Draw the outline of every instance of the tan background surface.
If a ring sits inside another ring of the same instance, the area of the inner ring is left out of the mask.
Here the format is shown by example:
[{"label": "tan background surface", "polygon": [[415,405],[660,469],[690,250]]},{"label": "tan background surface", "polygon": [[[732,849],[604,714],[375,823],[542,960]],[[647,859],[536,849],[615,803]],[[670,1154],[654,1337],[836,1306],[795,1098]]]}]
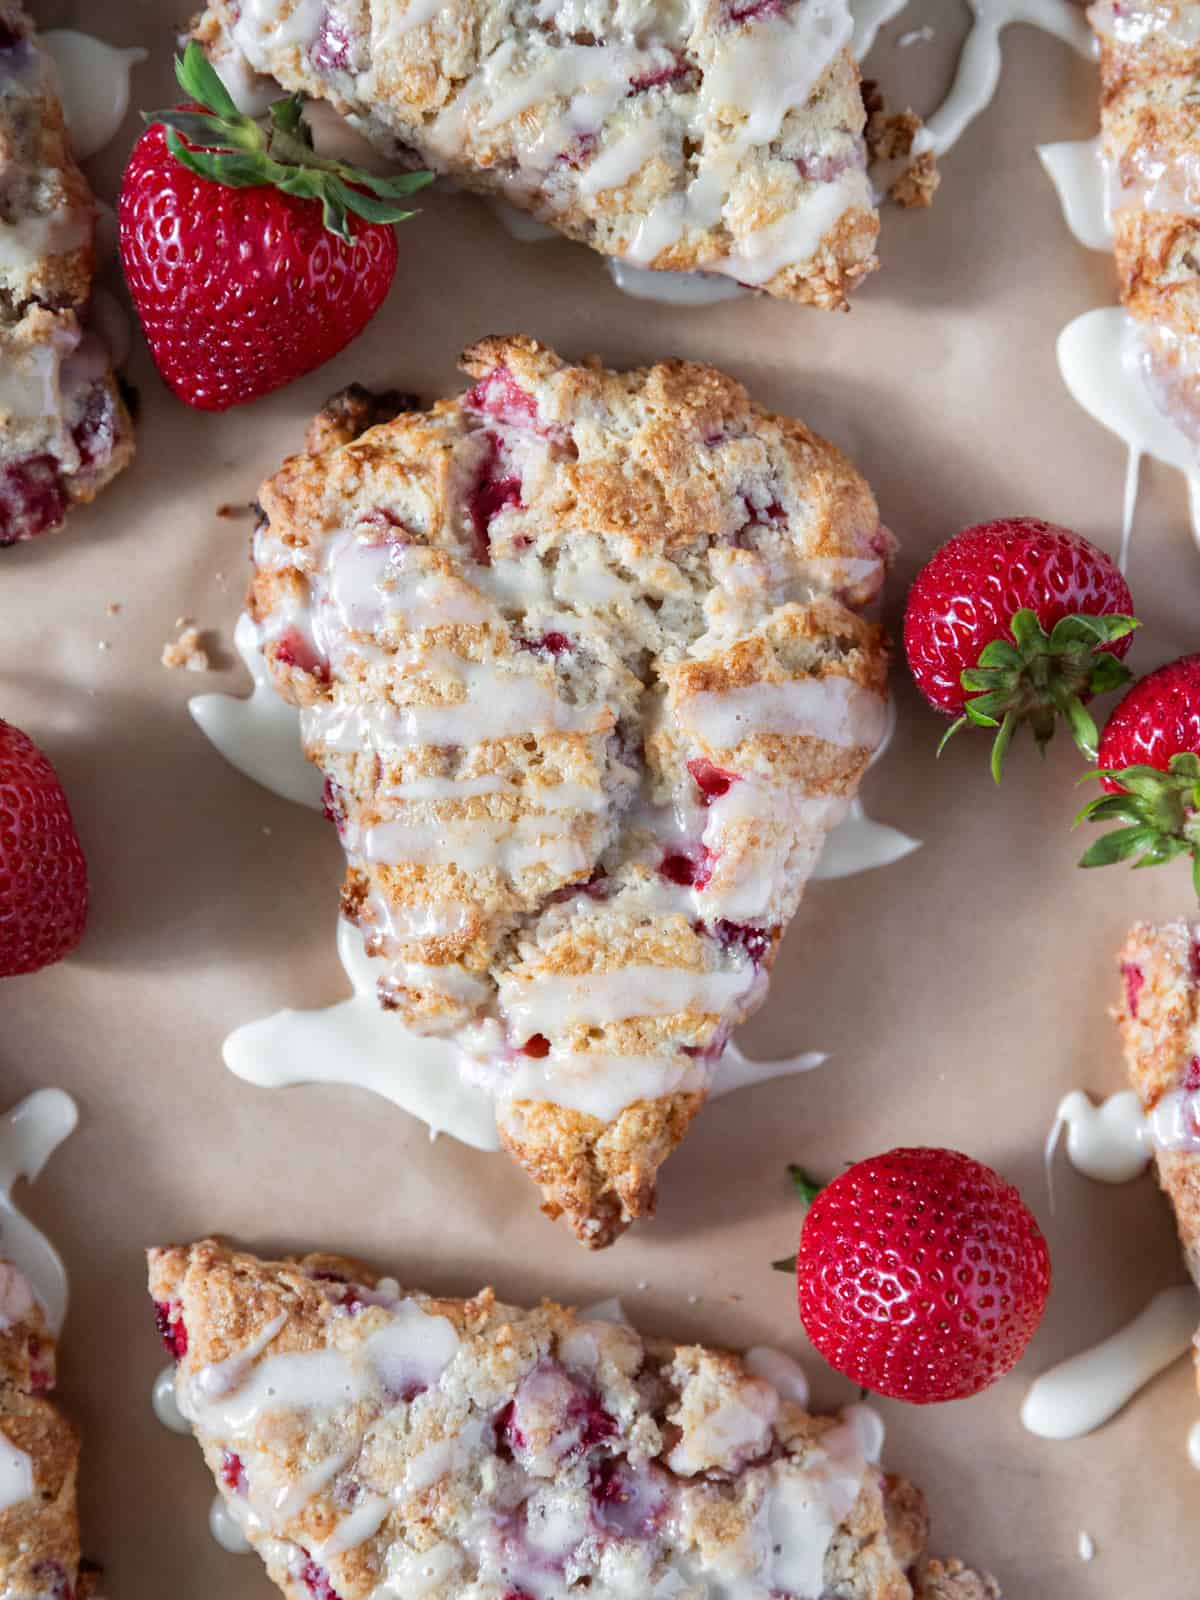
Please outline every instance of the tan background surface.
[{"label": "tan background surface", "polygon": [[[880,272],[845,319],[755,300],[692,313],[639,305],[613,290],[598,259],[570,245],[519,246],[468,198],[435,196],[402,234],[402,263],[388,306],[363,341],[308,381],[224,419],[189,413],[163,391],[143,350],[132,361],[143,402],[139,462],[69,533],[0,554],[0,710],[47,746],[67,783],[93,870],[94,918],[78,958],[0,991],[0,1099],[59,1083],[79,1098],[83,1124],[27,1200],[68,1260],[75,1294],[63,1348],[64,1399],[85,1432],[86,1548],[107,1567],[109,1600],[264,1600],[271,1591],[254,1560],[223,1555],[205,1526],[211,1488],[197,1450],[153,1422],[147,1391],[163,1360],[144,1299],[141,1247],[221,1229],[258,1248],[341,1247],[391,1265],[402,1279],[457,1294],[493,1278],[507,1297],[621,1295],[644,1328],[734,1344],[768,1340],[805,1356],[789,1281],[767,1263],[793,1250],[799,1215],[782,1170],[793,1159],[820,1175],[897,1142],[949,1143],[991,1162],[1020,1184],[1051,1238],[1057,1282],[1046,1321],[1020,1371],[976,1401],[922,1411],[885,1403],[890,1462],[926,1487],[939,1546],[996,1569],[1011,1600],[1196,1594],[1198,1480],[1184,1457],[1185,1431],[1200,1409],[1184,1362],[1094,1438],[1049,1445],[1022,1433],[1017,1407],[1035,1373],[1127,1320],[1154,1290],[1180,1277],[1167,1213],[1149,1178],[1118,1190],[1087,1183],[1059,1164],[1057,1214],[1049,1214],[1040,1150],[1057,1098],[1067,1087],[1118,1088],[1112,954],[1129,920],[1187,907],[1187,869],[1080,874],[1069,830],[1080,766],[1064,746],[1043,765],[1019,747],[1002,794],[992,790],[982,741],[964,737],[935,765],[938,725],[897,674],[901,714],[897,745],[866,785],[872,811],[928,842],[899,866],[811,889],[785,946],[770,1004],[742,1035],[753,1054],[825,1047],[834,1058],[820,1074],[766,1085],[714,1106],[665,1170],[659,1221],[594,1257],[537,1216],[532,1187],[513,1165],[442,1140],[374,1097],[346,1090],[253,1091],[224,1072],[218,1050],[230,1027],[285,1004],[324,1004],[345,992],[333,945],[339,850],[324,822],[261,791],[223,764],[185,714],[189,693],[243,686],[240,668],[203,677],[161,669],[157,653],[182,612],[229,640],[246,571],[247,523],[216,519],[219,501],[247,501],[327,392],[353,378],[435,394],[455,384],[454,354],[476,335],[515,328],[622,365],[671,353],[711,359],[843,444],[867,473],[904,548],[889,599],[894,621],[915,566],[960,524],[1011,511],[1054,517],[1116,549],[1124,455],[1063,390],[1053,339],[1069,317],[1110,297],[1111,265],[1070,240],[1032,145],[1093,130],[1094,72],[1054,40],[1023,27],[1009,33],[999,97],[951,157],[933,214],[887,214]],[[1148,466],[1130,574],[1147,627],[1134,659],[1148,666],[1196,644],[1200,573],[1179,478]],[[957,0],[919,1],[885,33],[872,64],[921,107],[942,93],[966,19]],[[134,78],[135,105],[166,99],[174,8],[153,0],[33,0],[45,25],[72,23],[155,54]],[[92,166],[97,188],[111,199],[135,123]],[[807,1353],[820,1398],[841,1402],[847,1389]],[[928,19],[935,41],[899,51],[896,34]],[[1075,1555],[1081,1527],[1099,1548],[1090,1567]]]}]

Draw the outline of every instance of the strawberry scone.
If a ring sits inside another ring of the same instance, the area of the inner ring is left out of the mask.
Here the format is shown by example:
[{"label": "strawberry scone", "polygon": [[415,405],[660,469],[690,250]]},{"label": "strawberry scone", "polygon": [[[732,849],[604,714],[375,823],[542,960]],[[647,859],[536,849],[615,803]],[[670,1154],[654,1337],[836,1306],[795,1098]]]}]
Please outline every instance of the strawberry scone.
[{"label": "strawberry scone", "polygon": [[133,451],[132,428],[106,353],[99,339],[85,329],[94,269],[95,208],[87,183],[71,157],[52,61],[39,46],[26,13],[14,0],[0,0],[0,547],[61,527],[72,505],[88,501],[130,461]]},{"label": "strawberry scone", "polygon": [[79,1446],[74,1429],[45,1397],[55,1381],[55,1345],[28,1280],[18,1268],[0,1259],[0,1595],[5,1600],[85,1600],[91,1593],[91,1576],[81,1573],[76,1487]]},{"label": "strawberry scone", "polygon": [[1179,921],[1164,925],[1137,924],[1131,932],[1119,956],[1125,997],[1117,1014],[1130,1080],[1147,1114],[1158,1179],[1173,1205],[1188,1269],[1200,1284],[1200,923]]},{"label": "strawberry scone", "polygon": [[878,219],[866,170],[865,113],[857,66],[849,50],[853,25],[847,0],[701,0],[677,7],[641,0],[583,0],[576,4],[472,0],[257,0],[213,0],[194,33],[226,75],[245,78],[238,57],[288,90],[330,102],[390,157],[451,176],[464,187],[500,197],[598,251],[645,268],[718,273],[783,298],[835,309],[874,266]]},{"label": "strawberry scone", "polygon": [[840,818],[885,730],[887,654],[881,630],[856,612],[878,593],[892,545],[867,486],[844,457],[797,422],[763,412],[730,377],[681,361],[626,373],[569,364],[528,338],[486,339],[463,357],[475,385],[463,396],[352,435],[368,418],[344,404],[317,422],[308,447],[262,487],[249,612],[277,690],[300,708],[305,750],[327,777],[327,804],[350,861],[341,902],[379,966],[378,996],[410,1029],[452,1038],[470,1075],[496,1095],[501,1138],[584,1243],[600,1247],[653,1208],[656,1172],[702,1105],[730,1031],[765,998],[768,972],[827,832]]},{"label": "strawberry scone", "polygon": [[1200,5],[1193,0],[1099,0],[1087,13],[1100,41],[1102,84],[1102,143],[1122,300],[1140,330],[1143,369],[1158,404],[1194,442],[1200,443],[1200,105],[1194,89],[1200,70]]},{"label": "strawberry scone", "polygon": [[719,1593],[737,1600],[996,1600],[992,1579],[923,1557],[928,1521],[920,1492],[878,1467],[881,1425],[861,1407],[839,1419],[814,1417],[754,1369],[798,1390],[803,1375],[783,1356],[748,1357],[641,1337],[622,1323],[587,1321],[551,1301],[530,1312],[500,1304],[490,1288],[467,1301],[411,1293],[359,1263],[326,1254],[273,1263],[206,1242],[150,1253],[150,1290],[168,1347],[177,1360],[176,1397],[204,1452],[226,1506],[288,1600],[571,1600],[696,1600]]}]

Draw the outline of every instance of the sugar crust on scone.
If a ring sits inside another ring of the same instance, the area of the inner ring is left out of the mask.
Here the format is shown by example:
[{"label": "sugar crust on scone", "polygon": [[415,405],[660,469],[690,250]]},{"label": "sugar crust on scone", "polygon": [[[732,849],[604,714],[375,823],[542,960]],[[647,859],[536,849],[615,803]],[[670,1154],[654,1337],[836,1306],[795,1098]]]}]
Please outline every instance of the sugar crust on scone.
[{"label": "sugar crust on scone", "polygon": [[223,69],[244,76],[245,63],[294,92],[329,101],[389,156],[448,175],[466,187],[497,195],[603,253],[649,268],[721,273],[777,296],[835,309],[874,266],[878,219],[866,170],[865,114],[856,64],[848,48],[853,25],[845,0],[817,5],[780,0],[574,0],[564,7],[553,0],[449,0],[435,7],[423,0],[280,0],[212,0],[195,33]]},{"label": "sugar crust on scone", "polygon": [[85,330],[95,264],[95,206],[86,182],[71,156],[53,63],[38,43],[26,12],[13,0],[0,0],[0,547],[59,528],[73,505],[88,501],[132,459],[133,430],[106,353],[98,338]]},{"label": "sugar crust on scone", "polygon": [[731,1599],[996,1600],[1000,1592],[988,1576],[925,1557],[928,1517],[920,1493],[866,1458],[875,1452],[852,1418],[813,1417],[727,1352],[642,1339],[626,1325],[590,1321],[550,1301],[528,1311],[501,1304],[489,1288],[467,1301],[409,1293],[360,1263],[324,1254],[271,1263],[210,1242],[150,1252],[150,1293],[177,1356],[176,1392],[228,1508],[289,1600],[373,1600],[420,1595],[433,1600],[697,1600],[715,1585]]},{"label": "sugar crust on scone", "polygon": [[1200,8],[1191,0],[1099,0],[1087,13],[1100,41],[1102,153],[1105,165],[1122,301],[1141,329],[1144,371],[1156,400],[1194,442],[1200,443]]},{"label": "sugar crust on scone", "polygon": [[379,998],[413,1029],[452,1037],[499,1100],[502,1139],[585,1243],[601,1246],[653,1207],[655,1172],[701,1106],[730,1030],[763,1000],[770,965],[828,830],[839,820],[884,729],[887,658],[882,632],[855,611],[877,594],[892,545],[867,486],[843,456],[800,424],[753,406],[741,384],[710,368],[676,361],[625,374],[569,364],[528,338],[485,339],[463,358],[476,386],[464,396],[375,426],[343,401],[315,425],[308,447],[263,486],[250,609],[276,688],[300,708],[306,751],[328,777],[327,804],[350,860],[341,903],[379,964]]},{"label": "sugar crust on scone", "polygon": [[46,1397],[55,1383],[55,1344],[28,1280],[18,1268],[0,1259],[0,1454],[4,1455],[1,1483],[6,1492],[0,1499],[0,1600],[61,1600],[70,1595],[82,1600],[91,1592],[87,1576],[80,1582],[80,1554],[76,1491],[79,1445],[75,1430]]}]

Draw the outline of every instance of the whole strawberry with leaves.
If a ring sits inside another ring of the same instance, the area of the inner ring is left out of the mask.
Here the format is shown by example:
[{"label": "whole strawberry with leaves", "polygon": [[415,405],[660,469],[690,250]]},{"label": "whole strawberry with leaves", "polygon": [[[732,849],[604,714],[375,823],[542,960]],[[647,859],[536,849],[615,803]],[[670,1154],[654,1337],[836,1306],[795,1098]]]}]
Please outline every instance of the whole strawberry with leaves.
[{"label": "whole strawberry with leaves", "polygon": [[1063,717],[1082,753],[1095,760],[1099,732],[1085,704],[1094,695],[1124,686],[1132,676],[1122,662],[1135,627],[1130,591],[1118,567],[1103,551],[1070,530],[1033,518],[1007,518],[969,527],[939,549],[915,580],[908,598],[904,629],[905,652],[917,686],[933,707],[956,718],[938,748],[968,723],[996,730],[990,766],[997,782],[1015,729],[1027,722],[1042,749]]},{"label": "whole strawberry with leaves", "polygon": [[1075,821],[1118,822],[1123,825],[1097,839],[1084,854],[1079,864],[1088,868],[1128,860],[1140,867],[1158,865],[1190,852],[1196,893],[1200,897],[1200,654],[1190,654],[1164,665],[1137,682],[1112,711],[1099,744],[1097,775],[1106,793],[1088,804]]},{"label": "whole strawberry with leaves", "polygon": [[123,176],[119,207],[121,257],[129,288],[160,374],[181,400],[198,408],[220,410],[252,400],[294,380],[330,359],[362,331],[387,295],[398,259],[393,224],[412,216],[399,202],[432,180],[430,172],[380,178],[315,154],[297,95],[275,101],[265,126],[241,113],[199,46],[192,42],[176,65],[177,80],[192,104],[150,114]]}]

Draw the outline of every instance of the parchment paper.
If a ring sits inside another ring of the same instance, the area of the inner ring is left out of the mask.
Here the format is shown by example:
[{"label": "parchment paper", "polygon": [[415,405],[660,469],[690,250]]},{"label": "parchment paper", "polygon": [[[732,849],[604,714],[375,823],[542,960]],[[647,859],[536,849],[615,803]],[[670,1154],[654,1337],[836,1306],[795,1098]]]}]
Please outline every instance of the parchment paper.
[{"label": "parchment paper", "polygon": [[[162,1361],[144,1292],[142,1247],[219,1230],[262,1250],[327,1246],[376,1259],[409,1283],[460,1294],[491,1278],[507,1298],[555,1295],[581,1303],[617,1292],[644,1329],[736,1345],[771,1341],[805,1358],[822,1404],[851,1397],[804,1344],[789,1280],[768,1265],[793,1250],[800,1217],[783,1169],[792,1160],[827,1178],[849,1161],[899,1143],[952,1144],[991,1162],[1020,1185],[1050,1236],[1057,1280],[1047,1319],[1019,1371],[977,1401],[916,1410],[884,1402],[890,1463],[928,1491],[938,1547],[996,1570],[1011,1600],[1189,1596],[1200,1557],[1199,1484],[1183,1449],[1200,1407],[1184,1361],[1092,1439],[1052,1445],[1022,1433],[1017,1407],[1036,1373],[1130,1318],[1154,1290],[1181,1277],[1168,1212],[1149,1179],[1111,1190],[1057,1167],[1058,1210],[1049,1211],[1040,1149],[1060,1093],[1078,1084],[1106,1094],[1122,1083],[1113,1027],[1114,951],[1129,921],[1188,909],[1187,870],[1076,872],[1079,758],[1061,740],[1044,765],[1022,744],[996,792],[982,739],[963,736],[935,763],[940,724],[896,673],[901,715],[896,746],[867,780],[868,809],[927,843],[890,869],[811,887],[782,955],[770,1004],[741,1037],[751,1054],[826,1048],[833,1058],[820,1073],[771,1083],[714,1105],[664,1171],[659,1219],[594,1257],[538,1216],[533,1188],[513,1164],[441,1140],[378,1099],[346,1090],[254,1091],[223,1070],[219,1045],[232,1026],[281,1006],[326,1004],[346,992],[333,947],[340,851],[322,819],[259,790],[225,765],[186,716],[190,693],[246,686],[228,648],[247,572],[248,521],[216,517],[218,503],[249,501],[327,394],[351,379],[436,395],[453,387],[459,348],[490,331],[527,330],[573,354],[596,350],[617,366],[674,354],[713,360],[850,450],[903,544],[888,614],[897,623],[907,581],[934,546],[965,523],[1008,512],[1055,518],[1117,550],[1123,450],[1075,406],[1058,379],[1053,341],[1069,318],[1112,297],[1112,264],[1070,240],[1033,144],[1095,129],[1095,71],[1045,34],[1010,30],[999,97],[950,157],[932,214],[887,212],[880,272],[844,318],[756,300],[678,312],[621,297],[594,255],[565,243],[520,246],[468,197],[434,195],[401,235],[401,265],[389,303],[364,340],[303,383],[225,418],[189,412],[165,392],[141,348],[131,364],[142,398],[138,464],[66,533],[0,554],[0,711],[46,745],[68,785],[92,868],[95,910],[83,950],[65,966],[0,986],[0,1082],[5,1102],[47,1083],[78,1096],[83,1124],[26,1200],[70,1264],[74,1297],[62,1351],[62,1398],[84,1431],[83,1509],[88,1551],[106,1567],[109,1600],[266,1600],[272,1591],[255,1560],[224,1555],[206,1530],[212,1487],[197,1450],[153,1421],[147,1392]],[[1146,626],[1133,660],[1147,667],[1197,644],[1200,558],[1188,534],[1183,482],[1147,465],[1129,576]],[[34,0],[41,19],[154,51],[134,79],[135,106],[170,99],[169,54],[179,12],[149,0]],[[967,17],[955,0],[929,0],[886,29],[872,66],[921,108],[945,90]],[[225,672],[166,672],[158,654],[181,614],[220,634]],[[110,201],[136,128],[134,117],[90,171]],[[928,20],[935,39],[900,50],[897,35]],[[1081,1528],[1097,1542],[1090,1566],[1075,1553]]]}]

